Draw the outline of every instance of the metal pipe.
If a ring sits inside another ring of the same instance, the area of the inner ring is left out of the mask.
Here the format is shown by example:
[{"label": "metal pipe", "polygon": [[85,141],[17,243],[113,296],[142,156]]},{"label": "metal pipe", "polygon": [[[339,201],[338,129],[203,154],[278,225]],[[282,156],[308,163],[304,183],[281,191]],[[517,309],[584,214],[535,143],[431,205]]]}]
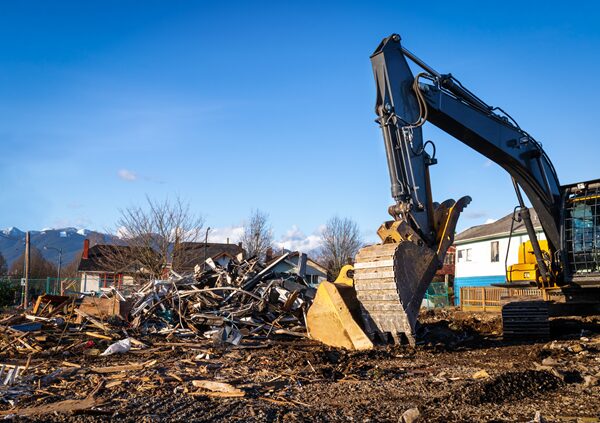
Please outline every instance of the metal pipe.
[{"label": "metal pipe", "polygon": [[400,182],[400,176],[398,172],[398,168],[394,143],[390,127],[391,123],[387,122],[388,116],[380,116],[379,121],[383,136],[387,162],[391,185],[391,194],[393,199],[398,203],[401,199],[404,193],[404,189]]},{"label": "metal pipe", "polygon": [[489,112],[492,108],[472,93],[467,89],[463,87],[458,83],[456,83],[451,74],[441,74],[428,65],[426,63],[404,47],[401,48],[404,55],[439,81],[440,85],[468,103],[484,111]]},{"label": "metal pipe", "polygon": [[31,272],[30,265],[30,232],[27,230],[25,240],[25,249],[24,264],[25,268],[24,275],[25,283],[24,281],[24,285],[23,306],[25,310],[28,307],[29,297],[29,288],[30,270]]},{"label": "metal pipe", "polygon": [[402,50],[403,54],[416,64],[436,78],[440,79],[442,75],[440,74],[428,65],[414,54],[404,47],[402,47]]},{"label": "metal pipe", "polygon": [[448,90],[456,96],[461,99],[473,106],[487,113],[491,111],[492,107],[488,105],[468,90],[460,85],[461,84],[456,83],[451,74],[441,75],[440,83],[442,87]]}]

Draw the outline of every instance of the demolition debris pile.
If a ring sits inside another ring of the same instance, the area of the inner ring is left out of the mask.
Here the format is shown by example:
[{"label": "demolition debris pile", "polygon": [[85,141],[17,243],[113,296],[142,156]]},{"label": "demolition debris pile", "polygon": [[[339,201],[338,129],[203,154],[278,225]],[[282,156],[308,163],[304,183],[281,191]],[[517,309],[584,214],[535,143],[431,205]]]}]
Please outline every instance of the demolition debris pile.
[{"label": "demolition debris pile", "polygon": [[3,335],[0,345],[0,354],[11,356],[22,354],[48,354],[67,351],[86,350],[95,351],[112,341],[121,341],[120,347],[113,346],[117,352],[127,351],[132,345],[143,346],[145,341],[137,340],[158,336],[170,339],[212,339],[216,344],[239,345],[243,340],[250,343],[262,342],[276,335],[305,337],[305,313],[316,291],[307,284],[301,272],[277,273],[273,269],[288,256],[284,255],[267,265],[256,259],[238,261],[232,260],[225,268],[209,259],[202,265],[196,267],[193,275],[182,276],[172,271],[168,280],[151,280],[127,299],[115,289],[98,297],[40,296],[32,309],[18,315],[9,316],[0,322]]},{"label": "demolition debris pile", "polygon": [[210,258],[205,269],[201,269],[197,265],[194,277],[183,277],[176,275],[168,281],[156,281],[150,282],[134,295],[135,302],[130,314],[133,319],[132,326],[144,333],[172,334],[174,330],[178,336],[191,336],[200,335],[236,345],[240,342],[243,336],[252,336],[256,338],[265,338],[272,333],[304,336],[304,316],[309,302],[314,296],[314,289],[308,286],[302,277],[294,273],[276,274],[272,270],[282,257],[269,266],[262,265],[256,260],[233,264],[226,269],[217,265]]}]

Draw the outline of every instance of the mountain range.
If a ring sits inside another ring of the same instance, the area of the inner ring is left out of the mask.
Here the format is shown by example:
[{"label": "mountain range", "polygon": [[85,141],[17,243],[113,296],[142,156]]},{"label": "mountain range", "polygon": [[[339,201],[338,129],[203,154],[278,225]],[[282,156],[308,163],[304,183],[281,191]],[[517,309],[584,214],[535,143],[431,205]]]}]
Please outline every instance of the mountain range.
[{"label": "mountain range", "polygon": [[[101,243],[114,243],[116,239],[115,236],[85,229],[78,229],[70,228],[48,229],[44,229],[40,231],[30,231],[30,235],[31,245],[39,250],[45,259],[56,265],[58,264],[59,253],[57,250],[62,250],[62,265],[66,265],[79,257],[79,254],[83,247],[83,239],[90,239],[92,244]],[[6,261],[8,268],[25,251],[25,232],[15,227],[11,227],[0,231],[0,252]]]}]

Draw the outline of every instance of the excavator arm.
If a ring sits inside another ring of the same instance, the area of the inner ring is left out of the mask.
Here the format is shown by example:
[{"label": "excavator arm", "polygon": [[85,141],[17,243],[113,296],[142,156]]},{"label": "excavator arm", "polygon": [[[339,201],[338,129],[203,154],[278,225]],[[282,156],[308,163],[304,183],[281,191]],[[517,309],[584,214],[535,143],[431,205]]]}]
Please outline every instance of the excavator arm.
[{"label": "excavator arm", "polygon": [[[398,202],[420,205],[430,201],[426,192],[428,176],[425,171],[428,156],[414,154],[423,148],[421,124],[427,121],[483,155],[506,170],[526,194],[539,216],[542,227],[554,251],[560,248],[560,229],[561,187],[554,167],[541,145],[504,112],[488,105],[464,87],[450,75],[441,75],[403,47],[399,35],[393,34],[382,42],[371,57],[377,86],[376,114],[383,127],[393,198]],[[411,211],[414,220],[428,233],[428,208],[413,207]],[[415,78],[408,65],[407,58],[424,70]],[[387,122],[393,122],[395,129],[389,130]]]}]

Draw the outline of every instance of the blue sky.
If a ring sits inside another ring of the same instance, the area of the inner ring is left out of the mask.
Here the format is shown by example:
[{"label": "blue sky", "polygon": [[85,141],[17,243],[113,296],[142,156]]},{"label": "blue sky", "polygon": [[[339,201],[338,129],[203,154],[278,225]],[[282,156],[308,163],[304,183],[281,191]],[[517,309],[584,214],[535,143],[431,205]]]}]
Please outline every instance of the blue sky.
[{"label": "blue sky", "polygon": [[[181,196],[222,235],[239,225],[254,207],[269,212],[276,239],[305,239],[334,214],[356,219],[367,239],[373,239],[391,201],[382,139],[373,112],[375,92],[369,57],[381,39],[395,31],[403,36],[403,44],[440,72],[451,72],[489,104],[501,106],[544,145],[564,183],[600,177],[597,169],[599,118],[595,107],[600,90],[595,78],[600,72],[600,7],[591,2],[575,6],[562,2],[429,2],[425,7],[413,2],[236,2],[134,1],[72,2],[3,2],[0,6],[0,169],[2,206],[0,227],[16,226],[22,229],[71,226],[102,230],[113,227],[121,208],[142,203],[146,195],[159,199]],[[501,169],[429,124],[424,135],[436,142],[439,162],[432,170],[434,195],[438,201],[469,194],[474,198],[458,227],[464,228],[506,215],[516,203],[509,178]]]}]

